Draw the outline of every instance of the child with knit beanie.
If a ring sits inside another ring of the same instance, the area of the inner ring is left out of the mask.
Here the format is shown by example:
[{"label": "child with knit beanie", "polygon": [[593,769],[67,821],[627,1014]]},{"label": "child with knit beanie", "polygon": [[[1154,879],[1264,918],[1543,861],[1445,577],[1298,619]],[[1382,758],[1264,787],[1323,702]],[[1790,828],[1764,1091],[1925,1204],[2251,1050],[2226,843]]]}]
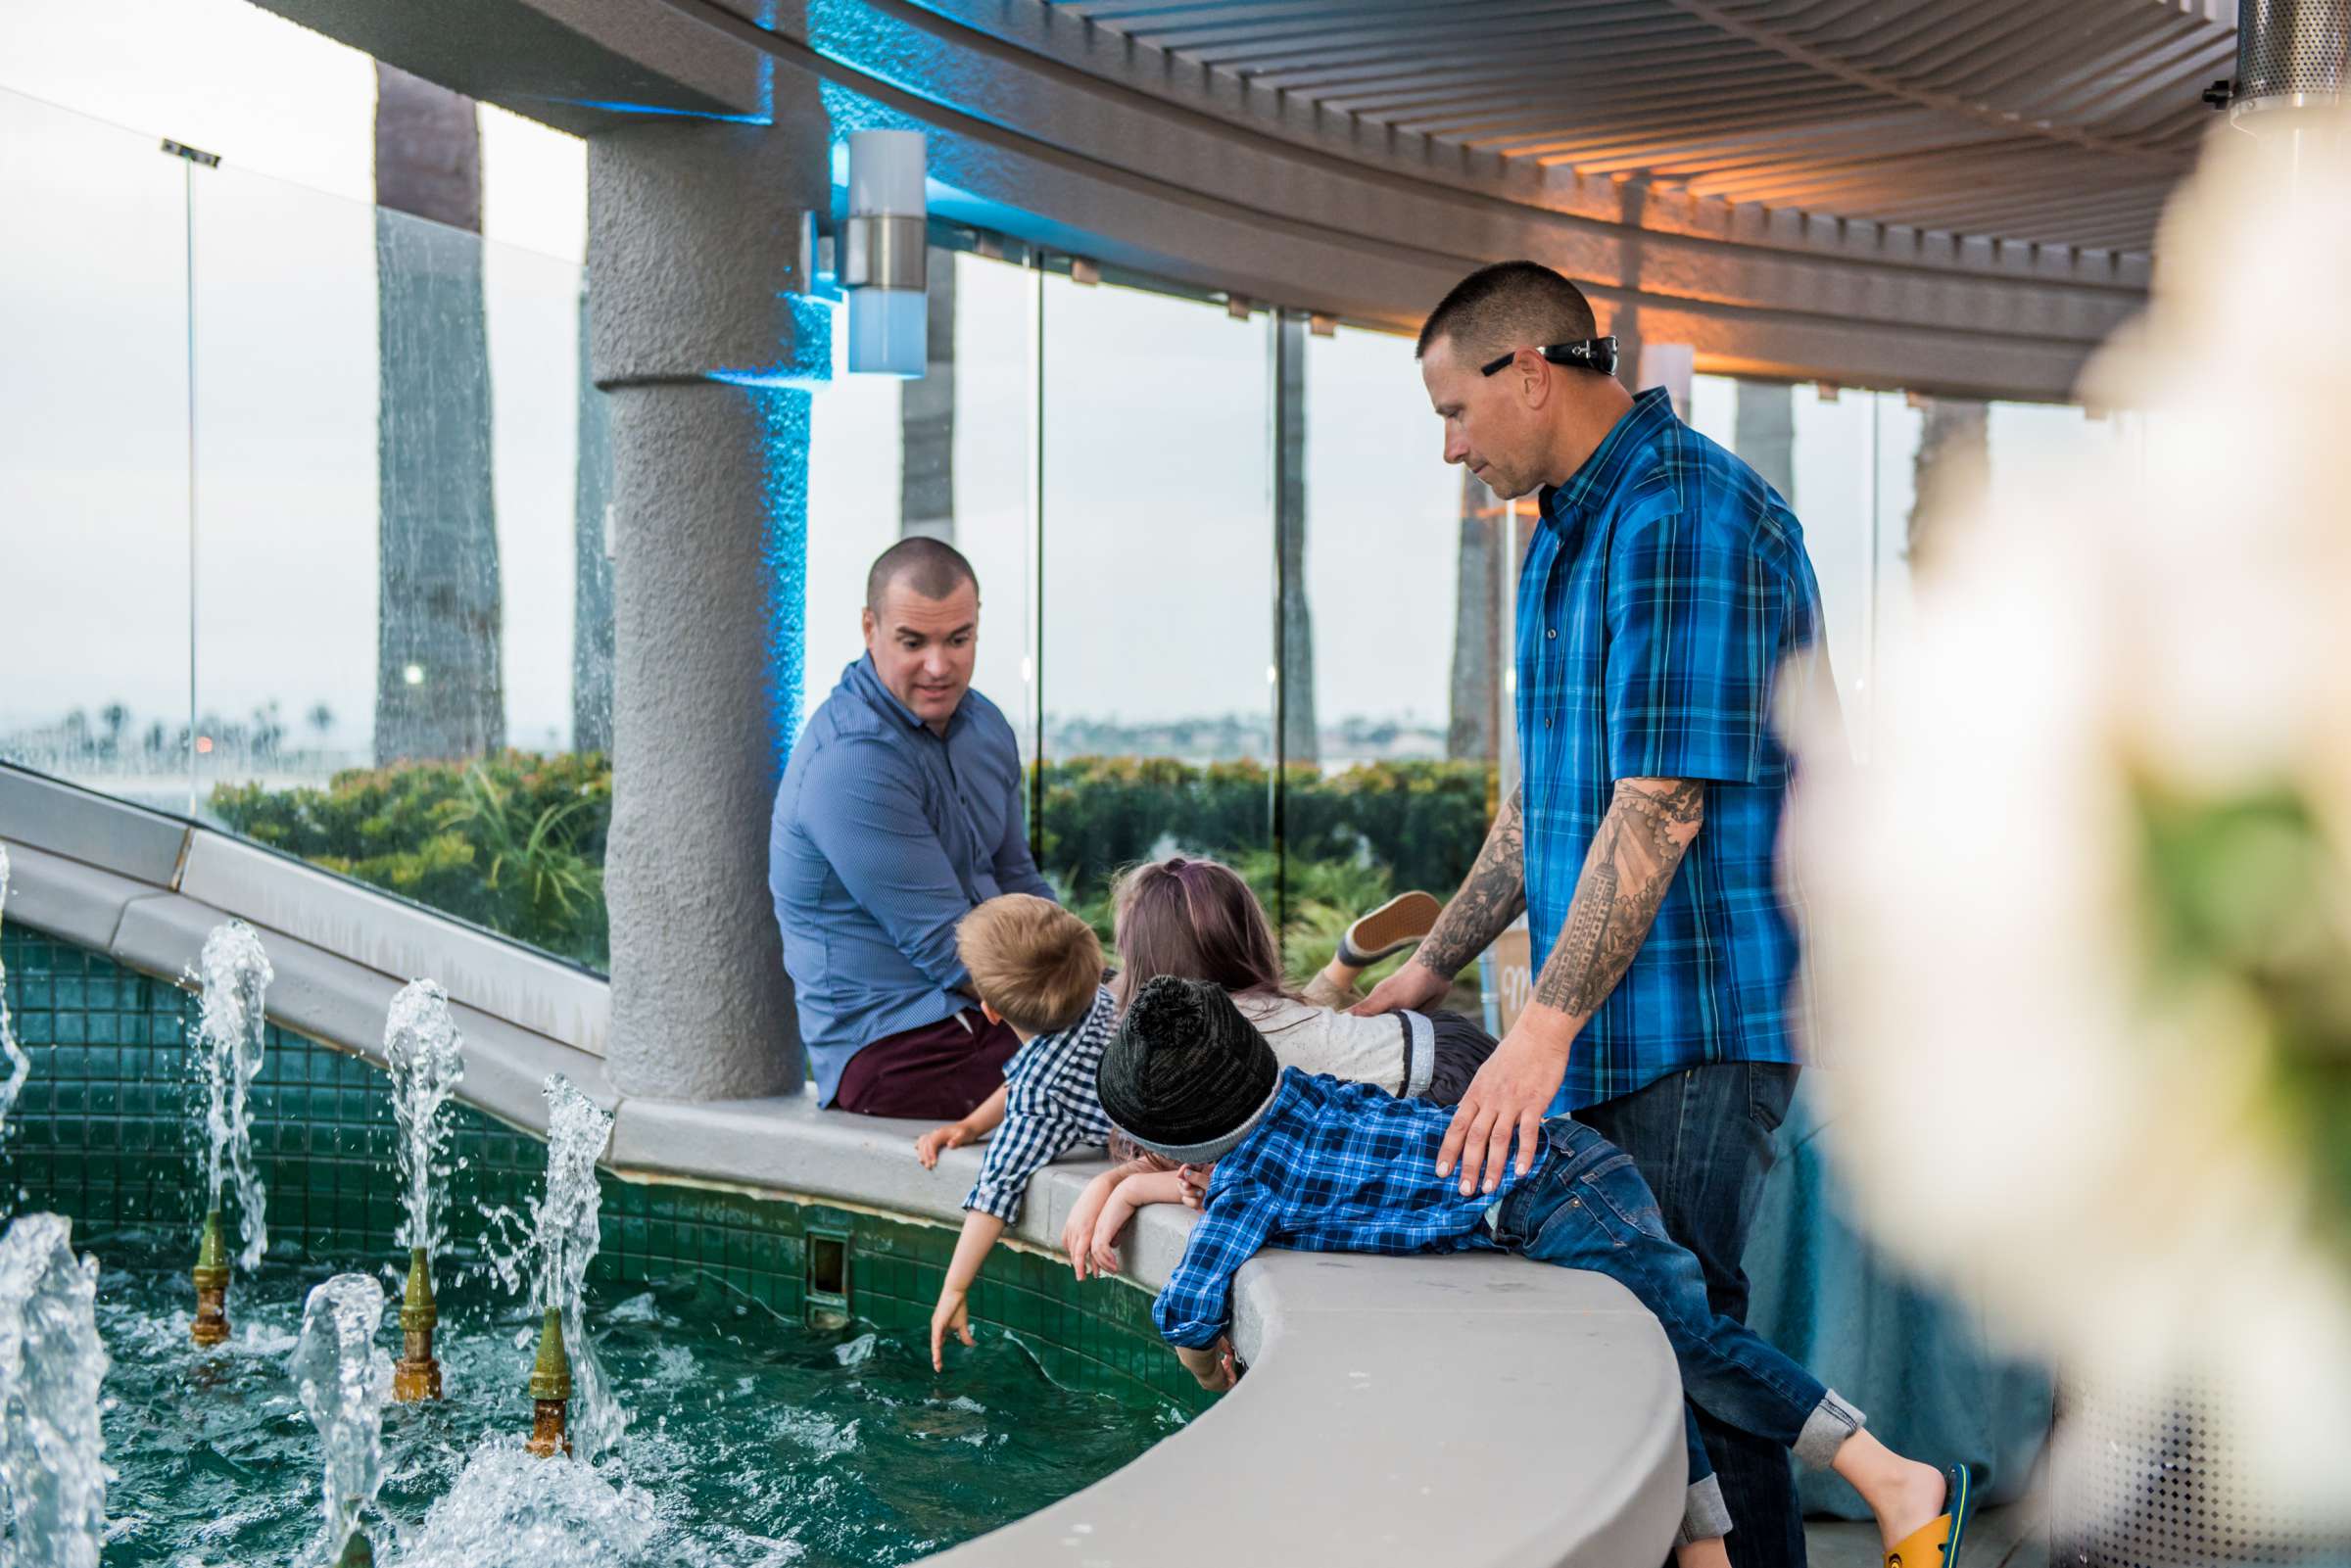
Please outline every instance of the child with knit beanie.
[{"label": "child with knit beanie", "polygon": [[[1658,1317],[1680,1365],[1686,1400],[1723,1422],[1787,1444],[1802,1461],[1836,1469],[1872,1508],[1891,1563],[1935,1568],[1955,1564],[1970,1504],[1967,1468],[1936,1469],[1894,1453],[1864,1429],[1862,1414],[1744,1325],[1712,1312],[1697,1259],[1665,1236],[1655,1198],[1627,1154],[1565,1116],[1544,1124],[1545,1151],[1523,1176],[1507,1164],[1497,1190],[1466,1195],[1435,1171],[1450,1114],[1426,1103],[1281,1067],[1265,1040],[1217,985],[1163,976],[1139,992],[1100,1060],[1098,1097],[1112,1123],[1141,1148],[1176,1165],[1213,1165],[1184,1256],[1154,1302],[1154,1321],[1189,1371],[1212,1391],[1226,1388],[1232,1278],[1262,1247],[1401,1255],[1496,1248],[1614,1277]],[[1685,1410],[1690,1485],[1676,1551],[1681,1568],[1728,1563],[1722,1538],[1731,1524],[1690,1413]]]}]

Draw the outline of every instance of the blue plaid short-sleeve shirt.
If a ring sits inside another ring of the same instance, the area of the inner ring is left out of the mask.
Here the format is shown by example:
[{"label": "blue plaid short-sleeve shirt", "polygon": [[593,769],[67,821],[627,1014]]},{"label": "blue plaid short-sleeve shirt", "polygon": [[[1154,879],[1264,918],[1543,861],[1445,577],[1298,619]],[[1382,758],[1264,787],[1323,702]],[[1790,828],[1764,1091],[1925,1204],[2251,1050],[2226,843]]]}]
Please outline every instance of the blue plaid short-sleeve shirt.
[{"label": "blue plaid short-sleeve shirt", "polygon": [[1775,851],[1792,767],[1772,728],[1772,701],[1787,661],[1815,647],[1820,624],[1818,591],[1797,517],[1750,466],[1675,417],[1664,389],[1645,391],[1567,484],[1543,494],[1543,516],[1520,569],[1515,654],[1531,960],[1538,974],[1565,921],[1586,854],[1620,778],[1679,778],[1705,782],[1704,822],[1630,969],[1574,1044],[1556,1113],[1613,1099],[1685,1068],[1720,1062],[1793,1063],[1798,1042],[1796,912],[1775,879]]}]

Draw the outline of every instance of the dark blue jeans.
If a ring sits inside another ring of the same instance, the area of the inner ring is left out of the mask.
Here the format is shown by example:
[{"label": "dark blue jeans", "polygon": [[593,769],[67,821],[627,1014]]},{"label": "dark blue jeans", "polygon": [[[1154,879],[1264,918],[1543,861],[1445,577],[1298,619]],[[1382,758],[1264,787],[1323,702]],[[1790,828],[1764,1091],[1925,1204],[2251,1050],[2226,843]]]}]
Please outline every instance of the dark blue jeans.
[{"label": "dark blue jeans", "polygon": [[[1545,1124],[1548,1157],[1529,1181],[1505,1200],[1493,1223],[1497,1243],[1536,1260],[1600,1272],[1619,1281],[1657,1317],[1676,1357],[1688,1405],[1730,1428],[1824,1465],[1860,1419],[1805,1369],[1747,1328],[1713,1310],[1699,1260],[1667,1237],[1657,1202],[1631,1158],[1589,1127],[1560,1117]],[[1694,1414],[1686,1413],[1692,1503],[1684,1540],[1720,1535],[1727,1524]]]},{"label": "dark blue jeans", "polygon": [[[1574,1117],[1630,1155],[1656,1199],[1666,1234],[1697,1258],[1714,1313],[1744,1324],[1750,1289],[1742,1260],[1752,1219],[1773,1159],[1772,1137],[1787,1114],[1799,1069],[1792,1066],[1735,1063],[1702,1067],[1669,1074],[1637,1091],[1576,1112]],[[1788,1454],[1778,1444],[1718,1421],[1701,1411],[1699,1427],[1735,1527],[1726,1544],[1733,1568],[1801,1568],[1806,1560],[1801,1517]]]}]

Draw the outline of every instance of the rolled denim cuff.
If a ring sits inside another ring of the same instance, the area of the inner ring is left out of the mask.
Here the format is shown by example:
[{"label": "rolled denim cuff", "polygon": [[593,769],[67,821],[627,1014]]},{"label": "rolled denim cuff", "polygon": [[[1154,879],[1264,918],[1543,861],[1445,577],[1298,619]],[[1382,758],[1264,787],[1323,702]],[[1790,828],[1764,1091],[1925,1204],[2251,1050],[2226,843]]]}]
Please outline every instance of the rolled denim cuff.
[{"label": "rolled denim cuff", "polygon": [[1794,1454],[1799,1461],[1816,1468],[1828,1468],[1842,1445],[1865,1424],[1866,1416],[1833,1391],[1826,1391],[1818,1405],[1810,1412],[1793,1448]]},{"label": "rolled denim cuff", "polygon": [[1717,1476],[1710,1474],[1687,1487],[1684,1515],[1675,1543],[1680,1545],[1727,1536],[1733,1525],[1722,1497]]}]

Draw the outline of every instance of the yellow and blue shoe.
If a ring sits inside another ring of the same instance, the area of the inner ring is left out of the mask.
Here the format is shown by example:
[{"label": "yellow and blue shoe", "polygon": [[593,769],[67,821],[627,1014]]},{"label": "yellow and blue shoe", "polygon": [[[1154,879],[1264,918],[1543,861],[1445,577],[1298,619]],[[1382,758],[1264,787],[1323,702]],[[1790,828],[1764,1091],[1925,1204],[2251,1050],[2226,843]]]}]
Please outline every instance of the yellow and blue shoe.
[{"label": "yellow and blue shoe", "polygon": [[1965,1527],[1972,1510],[1972,1489],[1970,1472],[1963,1463],[1945,1468],[1946,1492],[1946,1510],[1885,1552],[1885,1568],[1954,1568],[1958,1562]]}]

